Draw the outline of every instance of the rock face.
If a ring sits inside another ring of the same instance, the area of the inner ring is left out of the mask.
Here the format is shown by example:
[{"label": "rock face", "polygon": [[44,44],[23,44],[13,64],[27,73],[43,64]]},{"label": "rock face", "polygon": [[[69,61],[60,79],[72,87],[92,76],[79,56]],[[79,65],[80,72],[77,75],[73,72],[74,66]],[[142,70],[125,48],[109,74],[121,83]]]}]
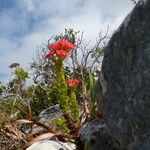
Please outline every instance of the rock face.
[{"label": "rock face", "polygon": [[106,87],[107,84],[101,71],[99,74],[99,77],[97,81],[96,82],[95,87],[94,85],[93,97],[96,101],[98,105],[99,113],[100,115],[102,113],[103,101],[104,94],[105,94],[107,90]]},{"label": "rock face", "polygon": [[108,44],[107,50],[104,55],[104,58],[102,66],[102,71],[105,79],[107,83],[107,91],[104,97],[104,103],[103,112],[107,121],[108,129],[109,127],[110,132],[115,139],[119,141],[120,145],[120,149],[135,150],[150,150],[150,0],[140,0],[133,10],[125,19],[117,31],[113,35]]}]

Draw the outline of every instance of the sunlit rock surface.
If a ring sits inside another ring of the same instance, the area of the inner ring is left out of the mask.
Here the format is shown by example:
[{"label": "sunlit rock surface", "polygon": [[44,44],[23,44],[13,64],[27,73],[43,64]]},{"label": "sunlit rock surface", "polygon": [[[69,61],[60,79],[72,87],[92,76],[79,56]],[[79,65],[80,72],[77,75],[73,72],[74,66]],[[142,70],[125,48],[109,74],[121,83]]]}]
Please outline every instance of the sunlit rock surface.
[{"label": "sunlit rock surface", "polygon": [[65,143],[56,141],[52,141],[48,140],[46,141],[41,141],[33,144],[28,148],[25,150],[75,150],[75,145],[71,143]]}]

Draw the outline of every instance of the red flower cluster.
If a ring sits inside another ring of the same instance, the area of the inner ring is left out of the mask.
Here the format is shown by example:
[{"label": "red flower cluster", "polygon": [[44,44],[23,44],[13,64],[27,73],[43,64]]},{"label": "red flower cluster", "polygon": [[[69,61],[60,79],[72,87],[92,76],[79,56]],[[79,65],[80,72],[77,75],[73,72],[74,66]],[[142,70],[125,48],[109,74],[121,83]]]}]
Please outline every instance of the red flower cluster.
[{"label": "red flower cluster", "polygon": [[53,43],[47,47],[52,51],[59,50],[61,50],[62,49],[69,52],[70,50],[76,48],[74,47],[76,46],[71,43],[65,40],[60,40],[60,41]]},{"label": "red flower cluster", "polygon": [[66,58],[69,54],[70,50],[76,48],[74,47],[76,46],[71,43],[65,40],[60,40],[60,41],[53,43],[52,44],[48,46],[48,48],[50,51],[51,52],[46,55],[46,58],[50,58],[51,59],[55,56],[61,57],[62,58]]},{"label": "red flower cluster", "polygon": [[70,54],[66,51],[62,50],[56,50],[56,55],[64,58],[68,56]]},{"label": "red flower cluster", "polygon": [[70,79],[66,81],[69,87],[70,86],[78,86],[80,83],[80,81],[76,79]]}]

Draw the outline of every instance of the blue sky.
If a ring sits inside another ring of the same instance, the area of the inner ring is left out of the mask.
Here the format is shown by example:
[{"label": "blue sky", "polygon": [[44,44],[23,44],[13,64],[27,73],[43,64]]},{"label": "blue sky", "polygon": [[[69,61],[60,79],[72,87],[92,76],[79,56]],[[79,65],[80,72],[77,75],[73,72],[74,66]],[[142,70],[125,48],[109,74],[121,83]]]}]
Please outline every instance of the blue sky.
[{"label": "blue sky", "polygon": [[105,32],[108,25],[111,33],[116,30],[125,17],[130,11],[134,6],[130,0],[54,0],[0,0],[0,81],[7,82],[9,78],[11,70],[10,71],[9,65],[14,62],[20,63],[24,68],[29,69],[29,63],[32,62],[32,58],[34,58],[37,46],[44,42],[46,42],[51,36],[59,33],[64,32],[64,28],[73,28],[76,30],[84,31],[87,40],[91,39],[92,40],[96,39],[101,28]]}]

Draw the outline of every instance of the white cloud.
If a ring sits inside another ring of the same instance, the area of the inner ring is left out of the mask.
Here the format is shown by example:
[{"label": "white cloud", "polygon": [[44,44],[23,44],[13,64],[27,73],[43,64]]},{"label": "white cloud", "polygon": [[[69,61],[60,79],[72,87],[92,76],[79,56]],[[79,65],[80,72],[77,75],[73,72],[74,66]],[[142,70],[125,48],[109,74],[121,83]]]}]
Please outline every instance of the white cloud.
[{"label": "white cloud", "polygon": [[[35,54],[36,46],[40,45],[43,42],[45,42],[53,35],[63,32],[65,28],[73,28],[76,30],[84,31],[86,36],[88,40],[90,39],[94,40],[98,35],[101,28],[105,34],[108,24],[111,32],[117,28],[124,18],[129,12],[133,6],[130,0],[96,0],[60,0],[54,0],[56,1],[48,0],[20,0],[16,5],[16,7],[9,10],[5,9],[5,10],[0,17],[2,21],[0,24],[2,34],[0,36],[0,72],[1,74],[3,72],[7,74],[9,73],[8,65],[9,65],[13,62],[19,62],[22,66],[27,67],[28,63],[31,62]],[[3,80],[5,78],[0,76],[0,80]],[[21,34],[21,36],[17,36],[17,34]]]},{"label": "white cloud", "polygon": [[28,11],[34,11],[35,10],[35,6],[34,5],[33,0],[23,0],[24,4],[25,4]]}]

